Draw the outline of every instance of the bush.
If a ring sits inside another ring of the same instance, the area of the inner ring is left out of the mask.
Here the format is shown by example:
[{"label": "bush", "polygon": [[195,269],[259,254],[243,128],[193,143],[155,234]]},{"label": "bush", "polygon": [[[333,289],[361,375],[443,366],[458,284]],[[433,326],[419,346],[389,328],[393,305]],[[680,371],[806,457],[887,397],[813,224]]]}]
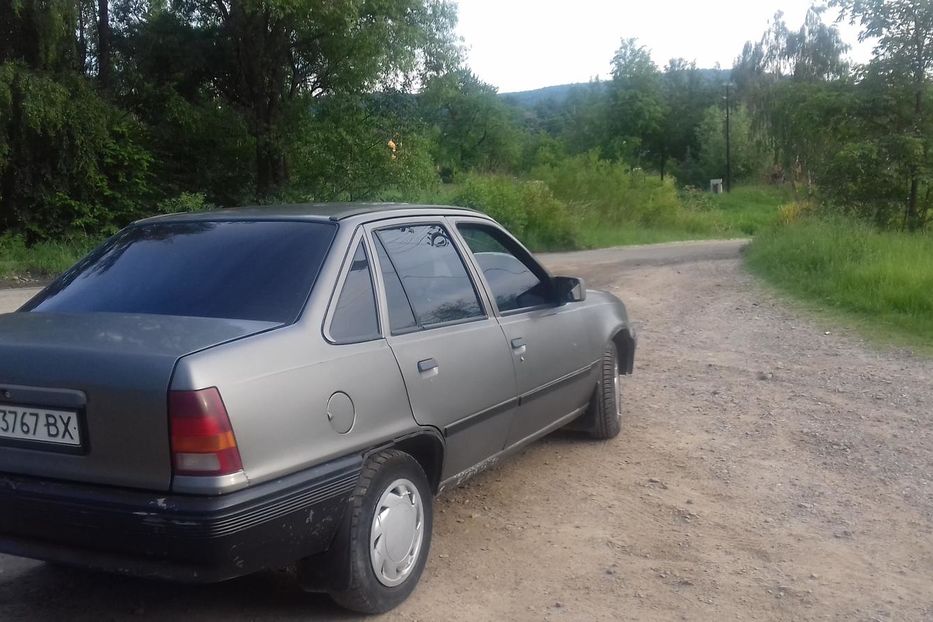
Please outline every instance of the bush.
[{"label": "bush", "polygon": [[66,237],[77,234],[96,236],[109,233],[138,216],[150,193],[149,172],[152,156],[138,144],[140,129],[132,119],[100,98],[83,78],[75,76],[57,77],[30,70],[18,63],[0,64],[0,119],[5,120],[0,130],[0,176],[4,181],[0,193],[0,225],[26,233],[30,240]]},{"label": "bush", "polygon": [[214,205],[207,202],[205,196],[200,193],[182,193],[175,197],[165,199],[157,203],[155,211],[160,214],[187,213],[207,211],[215,209]]},{"label": "bush", "polygon": [[683,205],[687,210],[703,212],[713,210],[716,204],[715,197],[712,193],[703,190],[694,186],[686,186],[680,190],[679,195]]},{"label": "bush", "polygon": [[439,179],[431,160],[429,142],[418,127],[401,119],[378,100],[362,101],[340,97],[333,97],[317,104],[309,114],[302,111],[298,116],[295,130],[289,138],[289,163],[292,174],[292,193],[303,200],[334,201],[350,201],[398,199],[438,184]]},{"label": "bush", "polygon": [[593,218],[610,225],[675,226],[690,220],[690,216],[685,213],[672,179],[663,180],[640,169],[631,169],[623,163],[599,159],[594,153],[565,159],[556,163],[536,168],[532,173],[533,178],[544,181],[557,198],[565,202],[584,218]]},{"label": "bush", "polygon": [[798,223],[805,217],[809,215],[813,212],[814,206],[812,202],[806,201],[794,201],[781,206],[777,220],[778,224],[786,225]]},{"label": "bush", "polygon": [[153,177],[158,181],[158,196],[171,196],[186,193],[199,193],[212,203],[228,206],[234,206],[252,200],[255,184],[255,142],[241,116],[230,107],[213,102],[204,104],[188,102],[171,88],[145,89],[138,97],[145,100],[135,107],[147,129],[145,146],[156,156],[152,166]]},{"label": "bush", "polygon": [[31,246],[26,244],[25,236],[7,233],[0,236],[0,278],[27,275],[42,279],[54,277],[73,265],[80,258],[96,247],[100,240],[93,238],[76,237],[58,241],[43,241]]},{"label": "bush", "polygon": [[575,248],[579,246],[578,223],[564,203],[556,198],[544,183],[536,181],[525,181],[502,175],[474,175],[465,177],[458,193],[454,195],[453,202],[458,205],[480,210],[494,218],[529,246],[537,250]]}]

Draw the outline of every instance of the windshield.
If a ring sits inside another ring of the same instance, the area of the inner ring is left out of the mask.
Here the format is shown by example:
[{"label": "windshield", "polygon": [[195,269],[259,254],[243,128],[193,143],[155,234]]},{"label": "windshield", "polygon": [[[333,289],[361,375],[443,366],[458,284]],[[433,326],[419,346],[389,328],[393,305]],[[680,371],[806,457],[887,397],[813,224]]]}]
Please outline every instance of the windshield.
[{"label": "windshield", "polygon": [[24,311],[79,313],[86,312],[110,312],[242,319],[286,323],[296,319],[310,292],[336,231],[336,226],[326,223],[287,221],[192,221],[143,224],[127,228],[64,274],[25,307]]}]

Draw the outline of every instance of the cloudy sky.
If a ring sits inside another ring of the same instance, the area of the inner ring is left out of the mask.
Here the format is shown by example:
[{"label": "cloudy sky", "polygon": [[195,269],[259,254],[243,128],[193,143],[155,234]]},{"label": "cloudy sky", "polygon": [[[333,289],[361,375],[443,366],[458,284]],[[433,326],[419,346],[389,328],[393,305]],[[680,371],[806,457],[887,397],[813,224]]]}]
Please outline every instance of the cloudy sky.
[{"label": "cloudy sky", "polygon": [[[670,58],[681,56],[697,62],[700,67],[730,67],[747,39],[759,40],[774,12],[781,9],[789,26],[798,29],[812,0],[560,0],[459,0],[459,32],[468,51],[469,65],[480,78],[506,92],[530,89],[548,85],[587,81],[597,75],[604,78],[609,75],[609,62],[621,38],[636,37],[652,51],[655,62],[662,67]],[[851,56],[858,61],[865,61],[870,55],[870,45],[857,45],[858,29],[843,23],[841,29],[845,40],[854,46]]]}]

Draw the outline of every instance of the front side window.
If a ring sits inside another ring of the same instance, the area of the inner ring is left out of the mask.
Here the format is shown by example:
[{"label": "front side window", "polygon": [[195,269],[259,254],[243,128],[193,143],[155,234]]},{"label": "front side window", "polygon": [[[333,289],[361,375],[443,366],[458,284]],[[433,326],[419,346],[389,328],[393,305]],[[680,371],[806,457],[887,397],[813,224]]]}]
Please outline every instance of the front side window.
[{"label": "front side window", "polygon": [[519,253],[514,244],[509,238],[495,228],[476,224],[463,223],[458,225],[458,229],[477,261],[492,292],[500,312],[506,312],[549,304],[553,299],[550,282],[519,257],[526,253]]},{"label": "front side window", "polygon": [[368,259],[362,241],[355,251],[349,271],[344,281],[330,325],[330,337],[339,343],[350,343],[370,340],[380,337],[374,292]]},{"label": "front side window", "polygon": [[324,222],[236,220],[197,221],[143,223],[125,229],[56,280],[23,310],[37,312],[80,313],[102,312],[185,316],[251,320],[285,323],[296,319],[306,301],[336,232],[335,225]]},{"label": "front side window", "polygon": [[[412,225],[378,230],[375,234],[394,270],[411,306],[417,325],[422,327],[484,316],[478,297],[464,265],[446,230],[440,225]],[[390,317],[394,328],[397,322],[392,316],[392,302],[390,298],[389,303]],[[391,289],[391,285],[387,283],[387,289]]]}]

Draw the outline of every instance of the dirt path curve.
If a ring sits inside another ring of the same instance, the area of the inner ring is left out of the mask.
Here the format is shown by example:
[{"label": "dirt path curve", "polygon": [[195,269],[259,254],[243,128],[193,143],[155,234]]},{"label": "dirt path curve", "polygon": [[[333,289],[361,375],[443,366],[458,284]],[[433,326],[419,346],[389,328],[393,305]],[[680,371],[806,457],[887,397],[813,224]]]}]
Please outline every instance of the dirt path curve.
[{"label": "dirt path curve", "polygon": [[[566,434],[555,434],[438,500],[434,544],[422,584],[411,599],[384,620],[933,620],[933,362],[901,352],[879,352],[846,332],[827,329],[775,299],[742,270],[738,242],[672,245],[545,256],[554,272],[583,275],[590,286],[609,289],[625,299],[641,330],[635,375],[624,382],[626,419],[622,436],[605,444]],[[299,594],[287,574],[267,573],[216,586],[182,587],[72,571],[0,555],[0,620],[326,620],[347,618],[322,597]]]}]

